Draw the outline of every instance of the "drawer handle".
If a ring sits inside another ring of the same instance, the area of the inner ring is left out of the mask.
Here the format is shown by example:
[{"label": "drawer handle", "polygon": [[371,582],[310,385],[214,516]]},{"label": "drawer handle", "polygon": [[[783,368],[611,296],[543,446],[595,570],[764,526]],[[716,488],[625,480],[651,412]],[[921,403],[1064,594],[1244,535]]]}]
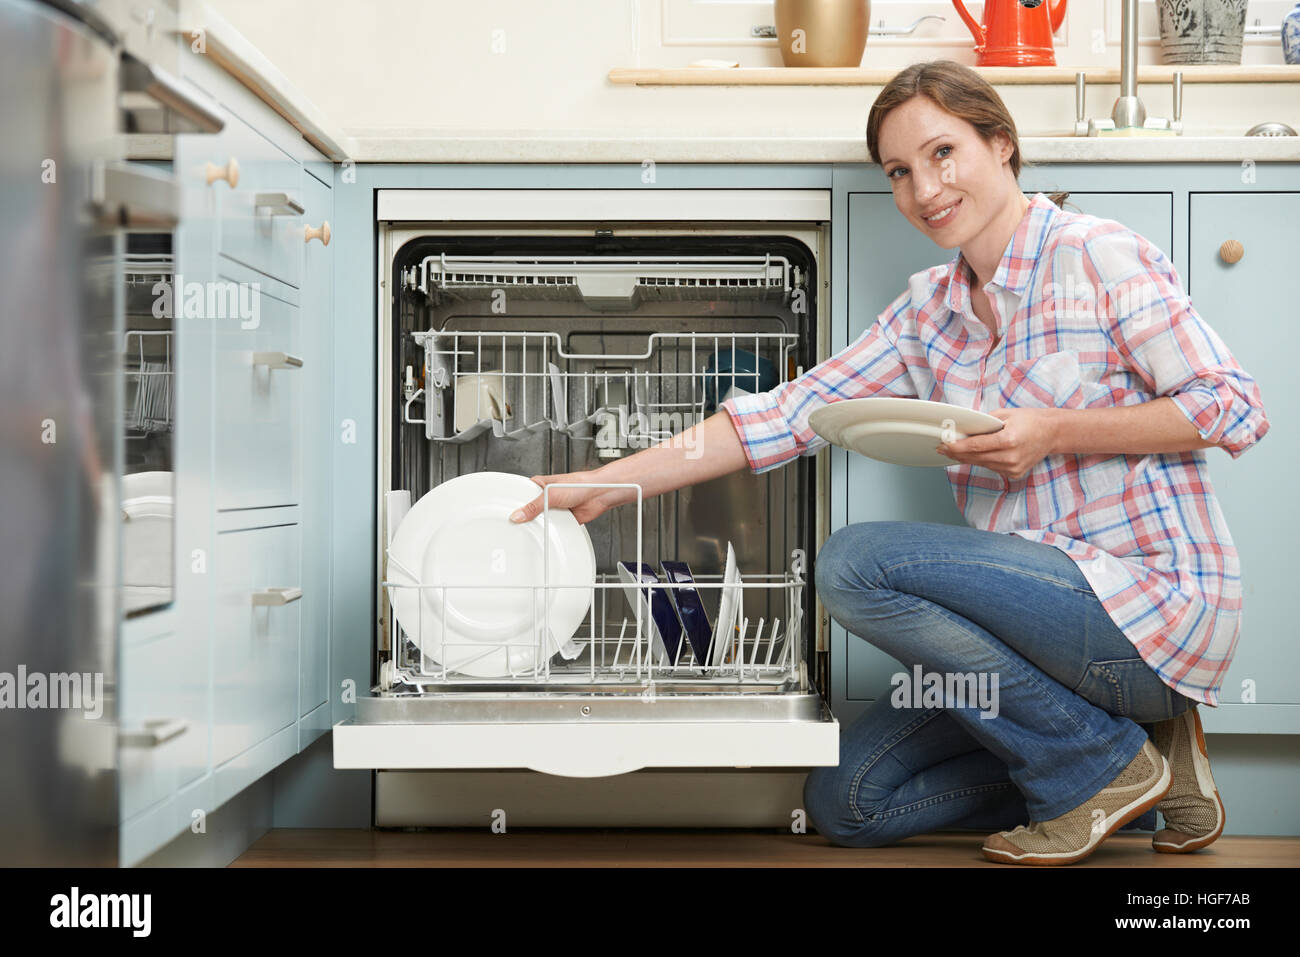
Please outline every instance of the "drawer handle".
[{"label": "drawer handle", "polygon": [[232,156],[223,167],[210,162],[206,163],[206,181],[209,186],[220,179],[226,181],[232,190],[237,186],[239,178],[239,165],[237,159]]},{"label": "drawer handle", "polygon": [[287,193],[279,192],[256,194],[254,204],[256,208],[269,209],[271,216],[292,215],[301,215],[305,212],[305,208]]},{"label": "drawer handle", "polygon": [[328,246],[331,238],[331,229],[328,221],[323,221],[322,225],[317,228],[309,226],[304,227],[305,242],[309,244],[312,239],[319,239],[324,246]]},{"label": "drawer handle", "polygon": [[1225,241],[1219,248],[1219,255],[1222,260],[1229,265],[1237,263],[1244,256],[1244,247],[1242,243],[1236,240],[1231,239]]},{"label": "drawer handle", "polygon": [[258,592],[254,592],[252,596],[252,603],[254,607],[276,606],[282,606],[302,598],[302,588],[297,587],[287,588],[271,587]]},{"label": "drawer handle", "polygon": [[300,368],[304,365],[302,359],[284,352],[254,352],[252,362],[254,366],[265,366],[269,369],[289,369]]},{"label": "drawer handle", "polygon": [[119,744],[128,747],[155,747],[180,735],[188,729],[189,721],[181,719],[157,719],[144,722],[143,728],[132,731],[124,731],[119,734]]}]

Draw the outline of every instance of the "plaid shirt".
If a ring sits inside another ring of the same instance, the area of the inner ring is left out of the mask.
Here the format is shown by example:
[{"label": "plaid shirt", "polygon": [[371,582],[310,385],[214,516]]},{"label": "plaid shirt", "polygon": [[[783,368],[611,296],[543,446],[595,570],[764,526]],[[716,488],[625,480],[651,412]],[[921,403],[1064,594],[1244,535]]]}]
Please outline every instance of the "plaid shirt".
[{"label": "plaid shirt", "polygon": [[[968,267],[962,255],[910,277],[909,286],[862,335],[837,354],[767,393],[734,397],[721,403],[733,421],[754,474],[767,471],[828,444],[808,427],[809,413],[830,401],[874,396],[918,397],[980,410],[1019,407],[1100,408],[1133,405],[1169,395],[1203,437],[1237,458],[1269,430],[1258,387],[1191,304],[1169,259],[1150,242],[1117,222],[1063,211],[1039,192],[1033,198],[986,290],[993,296],[1001,337],[998,343],[972,311]],[[1057,547],[1073,558],[1116,624],[1168,687],[1214,707],[1239,634],[1242,590],[1238,555],[1212,487],[1204,450],[1168,455],[1049,455],[1018,481],[981,467],[957,463],[945,468],[958,506],[972,527],[1017,535]]]}]

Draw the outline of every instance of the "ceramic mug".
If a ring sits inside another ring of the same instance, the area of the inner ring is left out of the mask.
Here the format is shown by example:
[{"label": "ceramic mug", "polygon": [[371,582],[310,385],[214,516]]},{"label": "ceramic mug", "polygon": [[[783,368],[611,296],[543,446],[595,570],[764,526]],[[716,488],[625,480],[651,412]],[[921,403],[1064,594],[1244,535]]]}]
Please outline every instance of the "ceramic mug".
[{"label": "ceramic mug", "polygon": [[494,419],[502,421],[511,417],[512,411],[510,404],[504,398],[502,376],[489,373],[465,375],[457,378],[455,389],[455,432],[465,432],[479,422]]}]

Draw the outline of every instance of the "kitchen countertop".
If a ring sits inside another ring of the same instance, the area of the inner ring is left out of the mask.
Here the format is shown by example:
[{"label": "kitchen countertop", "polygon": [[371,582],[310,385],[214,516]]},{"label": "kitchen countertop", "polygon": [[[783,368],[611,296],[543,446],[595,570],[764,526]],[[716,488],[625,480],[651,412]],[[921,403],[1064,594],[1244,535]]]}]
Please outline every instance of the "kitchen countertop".
[{"label": "kitchen countertop", "polygon": [[[444,130],[369,131],[352,138],[355,162],[501,162],[582,162],[641,163],[648,158],[657,162],[870,163],[863,131],[810,135],[804,132],[757,130],[748,135],[687,135],[678,130],[661,132],[595,130],[539,131],[535,136],[519,130],[448,129]],[[1243,162],[1300,161],[1300,137],[1029,137],[1020,137],[1022,157],[1029,162]]]},{"label": "kitchen countertop", "polygon": [[[642,129],[541,128],[534,133],[519,129],[433,128],[356,130],[348,132],[334,126],[328,117],[288,81],[264,55],[203,0],[179,0],[180,31],[187,36],[203,29],[209,55],[298,129],[304,138],[333,161],[413,163],[579,163],[583,162],[640,163],[649,158],[659,162],[731,163],[870,163],[862,129],[776,129],[760,126],[723,135],[683,132],[681,128],[649,131]],[[1022,157],[1029,162],[1269,162],[1300,161],[1300,137],[1180,136],[1087,138],[1064,136],[1021,136]]]}]

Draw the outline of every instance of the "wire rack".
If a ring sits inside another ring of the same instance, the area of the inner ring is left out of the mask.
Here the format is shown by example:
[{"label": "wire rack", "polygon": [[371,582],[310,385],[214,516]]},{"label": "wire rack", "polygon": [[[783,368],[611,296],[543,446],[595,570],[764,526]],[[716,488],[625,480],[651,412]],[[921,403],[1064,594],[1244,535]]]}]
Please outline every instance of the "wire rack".
[{"label": "wire rack", "polygon": [[655,332],[646,334],[644,348],[636,351],[589,353],[566,350],[560,333],[553,331],[426,331],[411,333],[424,355],[424,369],[406,368],[403,383],[403,422],[423,426],[426,438],[433,442],[467,442],[489,431],[495,438],[514,439],[546,428],[603,446],[643,447],[657,443],[699,421],[729,395],[766,392],[800,373],[793,360],[801,337],[796,333],[770,332],[729,333]]},{"label": "wire rack", "polygon": [[537,301],[573,301],[576,297],[595,309],[625,310],[646,302],[690,301],[723,298],[737,300],[786,302],[802,280],[801,270],[783,256],[769,254],[748,256],[459,256],[442,253],[427,257],[404,272],[405,285],[435,302],[514,298]]},{"label": "wire rack", "polygon": [[133,330],[126,330],[123,338],[124,374],[126,383],[125,426],[131,430],[144,433],[171,432],[174,426],[174,392],[173,333],[169,330]]},{"label": "wire rack", "polygon": [[[598,573],[590,586],[552,581],[550,547],[546,547],[541,580],[510,585],[456,584],[420,581],[418,575],[396,564],[390,554],[384,587],[392,601],[401,591],[415,592],[416,622],[399,622],[396,614],[390,616],[392,658],[380,665],[380,690],[404,689],[422,691],[480,686],[500,690],[573,690],[639,694],[657,685],[661,691],[730,692],[788,686],[798,682],[802,662],[806,557],[802,549],[792,551],[789,569],[778,573],[748,574],[727,581],[723,574],[696,574],[692,583],[627,584],[615,573]],[[664,645],[642,602],[630,600],[627,592],[638,587],[659,595],[675,609],[674,591],[696,589],[709,615],[711,634],[703,653],[698,656],[679,617],[675,661],[664,657]],[[448,631],[447,614],[455,615],[455,602],[485,591],[507,604],[531,609],[530,623],[502,640],[482,640]],[[561,592],[572,594],[576,589],[590,588],[589,604],[582,623],[571,636],[552,630],[551,613]],[[639,530],[643,503],[640,486],[623,484],[555,484],[548,485],[543,494],[548,505],[551,489],[571,487],[635,488]],[[783,613],[770,619],[745,613],[750,609],[778,607]],[[542,542],[548,542],[549,507],[534,521],[543,522]],[[637,533],[637,568],[642,567],[642,538]],[[734,611],[723,619],[718,612],[728,603]]]}]

